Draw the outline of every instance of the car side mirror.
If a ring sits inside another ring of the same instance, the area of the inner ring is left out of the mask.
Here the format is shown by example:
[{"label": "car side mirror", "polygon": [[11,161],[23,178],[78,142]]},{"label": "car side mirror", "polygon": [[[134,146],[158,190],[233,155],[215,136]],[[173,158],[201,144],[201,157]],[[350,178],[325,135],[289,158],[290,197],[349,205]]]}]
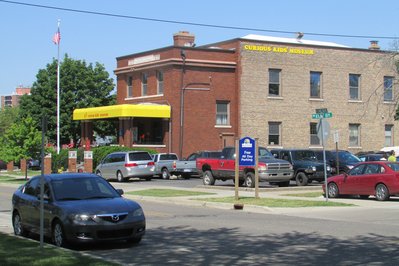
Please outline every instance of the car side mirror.
[{"label": "car side mirror", "polygon": [[119,193],[118,194],[122,196],[124,193],[123,189],[117,189],[115,190]]}]

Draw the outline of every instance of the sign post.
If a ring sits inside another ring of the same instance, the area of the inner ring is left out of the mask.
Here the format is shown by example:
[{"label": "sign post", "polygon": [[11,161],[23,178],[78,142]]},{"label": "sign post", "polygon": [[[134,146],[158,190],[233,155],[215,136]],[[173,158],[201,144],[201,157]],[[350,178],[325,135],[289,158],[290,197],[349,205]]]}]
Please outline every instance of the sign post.
[{"label": "sign post", "polygon": [[241,139],[240,138],[239,145],[239,166],[247,166],[254,167],[255,171],[255,198],[259,198],[259,190],[258,169],[258,163],[257,157],[259,156],[256,156],[258,151],[257,141],[256,140],[249,137],[245,137]]},{"label": "sign post", "polygon": [[327,140],[329,136],[330,132],[330,127],[329,123],[323,118],[331,118],[333,113],[329,112],[328,112],[327,108],[323,108],[321,109],[315,109],[316,113],[311,115],[313,119],[319,119],[319,121],[317,125],[317,134],[322,143],[323,151],[324,174],[325,188],[325,196],[327,202],[328,200],[328,186],[327,175],[326,162],[325,147],[325,143]]}]

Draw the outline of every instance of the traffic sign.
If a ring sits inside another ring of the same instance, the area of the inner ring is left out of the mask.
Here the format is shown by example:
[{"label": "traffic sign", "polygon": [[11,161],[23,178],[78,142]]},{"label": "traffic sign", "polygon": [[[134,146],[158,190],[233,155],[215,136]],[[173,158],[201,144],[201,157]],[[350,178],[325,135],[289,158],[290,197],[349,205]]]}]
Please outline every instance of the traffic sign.
[{"label": "traffic sign", "polygon": [[318,138],[322,141],[323,147],[326,142],[330,134],[330,124],[326,121],[328,120],[321,119],[319,123],[317,123],[317,134]]},{"label": "traffic sign", "polygon": [[330,118],[332,117],[332,113],[330,112],[326,113],[320,113],[312,114],[312,119],[317,119],[326,118]]},{"label": "traffic sign", "polygon": [[245,137],[239,140],[239,165],[242,166],[254,166],[256,165],[255,158],[255,139],[253,139],[249,137]]}]

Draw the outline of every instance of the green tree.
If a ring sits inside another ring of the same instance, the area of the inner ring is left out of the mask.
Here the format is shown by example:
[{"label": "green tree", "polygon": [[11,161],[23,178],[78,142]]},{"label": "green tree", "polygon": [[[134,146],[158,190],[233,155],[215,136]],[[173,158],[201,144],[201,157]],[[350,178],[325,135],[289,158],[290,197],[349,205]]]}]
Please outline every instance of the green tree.
[{"label": "green tree", "polygon": [[4,107],[0,112],[0,136],[4,134],[6,130],[7,129],[17,120],[19,108],[17,107]]},{"label": "green tree", "polygon": [[[102,64],[88,64],[83,60],[74,60],[66,55],[60,65],[60,138],[61,144],[69,143],[72,138],[76,142],[80,137],[81,130],[80,125],[80,121],[73,121],[73,110],[77,108],[82,108],[104,106],[115,104],[115,98],[110,94],[114,88],[113,80],[112,80]],[[47,65],[46,69],[40,69],[32,86],[31,91],[31,95],[25,95],[21,97],[20,104],[20,113],[21,117],[32,116],[35,121],[41,121],[43,115],[46,115],[48,119],[48,131],[47,135],[50,142],[56,143],[57,117],[57,60],[54,59],[53,62]],[[93,129],[101,135],[110,134],[116,134],[115,126],[104,123],[94,123]]]},{"label": "green tree", "polygon": [[27,117],[18,123],[12,124],[3,134],[0,139],[0,159],[6,162],[13,161],[17,162],[22,159],[35,158],[39,158],[41,150],[41,132],[37,128],[37,124],[31,117]]}]

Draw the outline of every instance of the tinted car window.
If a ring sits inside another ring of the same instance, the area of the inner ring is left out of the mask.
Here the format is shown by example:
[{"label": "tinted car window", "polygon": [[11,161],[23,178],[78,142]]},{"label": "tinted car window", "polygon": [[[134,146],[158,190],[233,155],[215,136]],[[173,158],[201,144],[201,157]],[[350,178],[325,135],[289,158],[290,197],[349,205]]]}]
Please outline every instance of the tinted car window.
[{"label": "tinted car window", "polygon": [[365,164],[361,164],[363,165],[360,165],[352,169],[349,174],[352,175],[362,175],[363,173],[364,167],[365,169]]},{"label": "tinted car window", "polygon": [[148,152],[136,152],[134,153],[129,153],[129,161],[143,161],[152,160],[152,158]]},{"label": "tinted car window", "polygon": [[37,195],[38,187],[40,190],[39,182],[39,178],[34,178],[36,179],[32,179],[29,183],[28,182],[24,189],[23,193],[30,195],[35,196]]},{"label": "tinted car window", "polygon": [[295,160],[316,160],[316,156],[314,152],[310,150],[302,150],[300,151],[296,151],[292,152]]},{"label": "tinted car window", "polygon": [[366,174],[374,174],[379,173],[381,172],[380,165],[376,164],[368,164],[364,172]]},{"label": "tinted car window", "polygon": [[399,172],[399,164],[397,163],[387,163],[388,166],[393,170],[397,172]]},{"label": "tinted car window", "polygon": [[186,158],[188,159],[186,160],[191,161],[197,160],[195,159],[199,157],[198,153],[194,153],[190,155]]}]

